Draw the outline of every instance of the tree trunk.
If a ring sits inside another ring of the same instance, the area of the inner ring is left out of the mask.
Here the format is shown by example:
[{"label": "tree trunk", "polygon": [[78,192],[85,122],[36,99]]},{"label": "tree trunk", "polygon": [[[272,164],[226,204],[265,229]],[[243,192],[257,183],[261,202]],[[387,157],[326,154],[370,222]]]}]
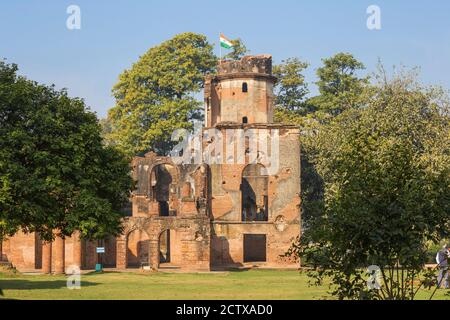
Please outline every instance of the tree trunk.
[{"label": "tree trunk", "polygon": [[4,238],[0,237],[0,261],[3,261],[3,239]]}]

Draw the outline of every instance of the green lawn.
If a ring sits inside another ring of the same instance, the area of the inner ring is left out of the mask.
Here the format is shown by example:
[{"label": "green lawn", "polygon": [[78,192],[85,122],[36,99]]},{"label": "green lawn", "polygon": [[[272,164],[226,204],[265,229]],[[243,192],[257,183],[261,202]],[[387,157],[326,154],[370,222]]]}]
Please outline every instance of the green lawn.
[{"label": "green lawn", "polygon": [[[70,290],[66,288],[66,277],[62,276],[27,275],[4,273],[0,273],[0,286],[4,293],[4,298],[21,299],[168,299],[325,299],[330,298],[325,287],[309,287],[306,275],[295,271],[253,270],[203,274],[164,273],[114,273],[92,274],[81,275],[82,286],[80,290]],[[445,299],[446,290],[439,290],[435,298]],[[421,298],[427,299],[429,292],[421,292]]]}]

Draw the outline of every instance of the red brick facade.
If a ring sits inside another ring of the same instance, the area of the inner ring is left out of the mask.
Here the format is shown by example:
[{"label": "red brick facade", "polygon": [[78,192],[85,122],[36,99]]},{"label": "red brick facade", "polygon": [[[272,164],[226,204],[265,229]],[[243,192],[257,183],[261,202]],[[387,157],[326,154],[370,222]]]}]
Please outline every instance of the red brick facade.
[{"label": "red brick facade", "polygon": [[[217,76],[207,76],[205,83],[205,127],[202,132],[209,139],[201,140],[204,150],[216,143],[223,144],[222,162],[208,162],[203,156],[200,164],[177,164],[172,157],[162,157],[150,152],[143,157],[137,157],[132,161],[133,172],[137,185],[131,199],[132,215],[123,220],[124,231],[121,236],[98,242],[80,240],[77,234],[65,239],[57,237],[53,243],[42,243],[37,235],[19,233],[3,243],[3,256],[21,270],[41,270],[46,273],[63,273],[65,268],[74,265],[91,270],[99,261],[95,249],[98,245],[107,249],[101,261],[104,265],[121,269],[147,267],[155,269],[170,267],[186,270],[207,270],[256,265],[272,267],[298,267],[294,262],[282,257],[300,232],[300,151],[299,130],[293,126],[273,123],[273,87],[276,79],[271,75],[272,61],[270,55],[245,57],[239,61],[220,61]],[[269,171],[259,160],[262,154],[277,156],[279,165],[275,170]],[[234,129],[246,136],[250,131],[257,135],[257,147],[250,147],[248,140],[230,136]],[[276,150],[271,146],[262,149],[264,139],[275,132],[279,138]],[[238,159],[241,151],[243,162],[229,161]]]}]

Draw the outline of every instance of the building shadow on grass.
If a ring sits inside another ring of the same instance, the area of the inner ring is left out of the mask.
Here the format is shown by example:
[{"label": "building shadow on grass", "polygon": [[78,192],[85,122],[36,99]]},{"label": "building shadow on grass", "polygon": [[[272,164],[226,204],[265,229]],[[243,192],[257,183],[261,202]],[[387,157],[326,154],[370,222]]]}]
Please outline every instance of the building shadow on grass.
[{"label": "building shadow on grass", "polygon": [[[39,290],[58,289],[67,288],[67,280],[42,281],[38,281],[40,280],[35,281],[23,279],[0,279],[0,290],[3,290],[3,295],[5,292],[5,290]],[[81,287],[86,287],[99,285],[98,283],[86,281],[81,280]]]}]

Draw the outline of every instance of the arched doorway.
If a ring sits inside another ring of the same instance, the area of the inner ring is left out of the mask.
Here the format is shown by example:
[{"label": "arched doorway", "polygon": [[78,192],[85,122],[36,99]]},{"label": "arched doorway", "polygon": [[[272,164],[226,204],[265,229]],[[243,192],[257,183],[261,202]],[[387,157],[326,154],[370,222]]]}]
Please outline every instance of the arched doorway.
[{"label": "arched doorway", "polygon": [[169,267],[175,267],[180,264],[181,256],[181,252],[178,241],[177,236],[177,232],[174,230],[168,229],[160,233],[159,239],[159,264],[160,268]]},{"label": "arched doorway", "polygon": [[141,230],[134,230],[128,234],[127,241],[127,252],[126,256],[127,262],[127,268],[136,268],[140,267],[149,263],[149,238],[146,232]]},{"label": "arched doorway", "polygon": [[242,176],[241,185],[242,216],[242,221],[268,221],[268,177],[266,168],[260,164],[249,164],[244,168]]},{"label": "arched doorway", "polygon": [[154,167],[151,174],[152,200],[158,202],[159,214],[160,216],[164,216],[175,215],[170,209],[169,203],[172,183],[173,183],[173,175],[176,169],[172,166],[167,164],[161,164]]}]

